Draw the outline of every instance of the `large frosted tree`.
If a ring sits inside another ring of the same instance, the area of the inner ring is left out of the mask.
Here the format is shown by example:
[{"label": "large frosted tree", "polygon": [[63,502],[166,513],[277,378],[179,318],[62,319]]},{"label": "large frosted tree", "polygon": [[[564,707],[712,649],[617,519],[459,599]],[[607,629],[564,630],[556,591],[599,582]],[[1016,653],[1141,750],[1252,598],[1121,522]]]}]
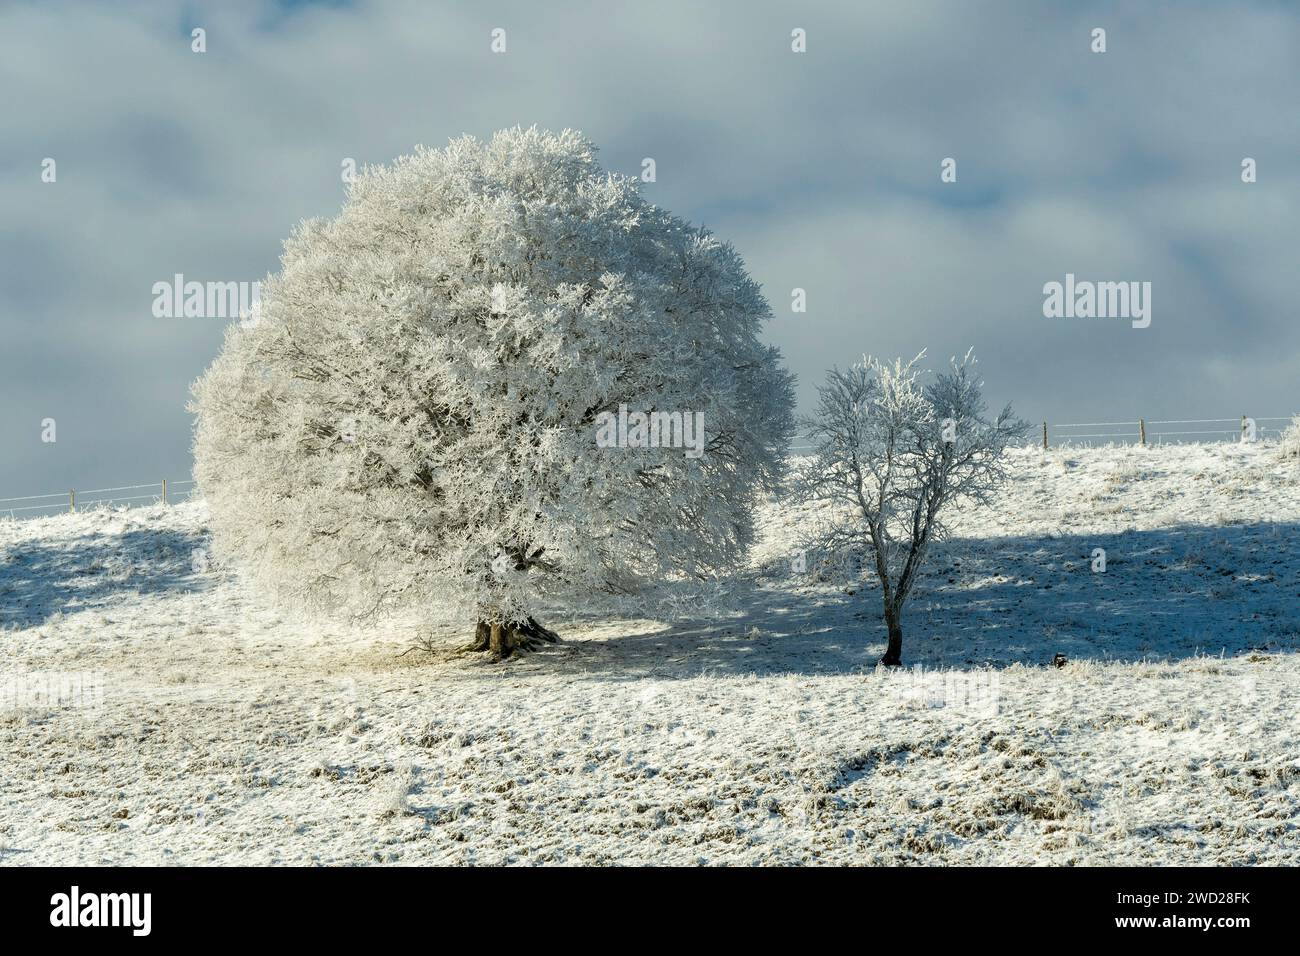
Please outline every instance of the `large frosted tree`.
[{"label": "large frosted tree", "polygon": [[[229,329],[221,354],[194,387],[196,478],[209,505],[216,552],[280,595],[321,612],[362,616],[405,610],[458,609],[475,630],[475,647],[499,657],[556,637],[536,617],[559,603],[594,608],[667,579],[707,579],[733,567],[752,539],[751,510],[758,496],[776,488],[792,428],[792,379],[758,335],[771,310],[732,246],[644,201],[633,178],[604,173],[582,135],[515,128],[483,142],[467,137],[365,171],[351,187],[339,217],[302,222],[285,243],[280,272],[265,281],[258,315]],[[658,442],[650,442],[639,414],[650,415]]]}]

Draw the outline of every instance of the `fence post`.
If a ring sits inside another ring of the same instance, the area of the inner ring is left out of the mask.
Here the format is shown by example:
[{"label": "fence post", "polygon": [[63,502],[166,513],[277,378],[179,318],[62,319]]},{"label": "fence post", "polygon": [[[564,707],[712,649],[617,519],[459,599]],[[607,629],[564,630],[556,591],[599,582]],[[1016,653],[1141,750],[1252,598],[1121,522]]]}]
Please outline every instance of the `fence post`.
[{"label": "fence post", "polygon": [[1139,422],[1140,428],[1140,442],[1144,447],[1146,444],[1146,437],[1145,420],[1141,418]]},{"label": "fence post", "polygon": [[1042,424],[1042,446],[1044,450],[1048,450],[1048,425],[1045,420]]},{"label": "fence post", "polygon": [[75,513],[75,490],[69,490],[69,509],[70,513]]},{"label": "fence post", "polygon": [[162,481],[162,490],[161,503],[165,506],[167,503],[167,482],[165,478]]}]

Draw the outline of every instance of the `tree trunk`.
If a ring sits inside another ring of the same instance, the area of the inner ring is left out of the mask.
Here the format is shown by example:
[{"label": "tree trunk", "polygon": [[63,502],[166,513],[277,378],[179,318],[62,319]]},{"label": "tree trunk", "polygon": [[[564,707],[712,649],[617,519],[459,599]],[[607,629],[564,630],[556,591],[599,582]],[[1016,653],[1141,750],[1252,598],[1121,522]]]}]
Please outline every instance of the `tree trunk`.
[{"label": "tree trunk", "polygon": [[489,650],[492,657],[496,660],[503,660],[513,654],[512,632],[499,621],[494,621],[490,626]]},{"label": "tree trunk", "polygon": [[560,638],[558,634],[538,622],[529,616],[523,624],[516,626],[517,642],[529,649],[535,650],[545,643],[560,643]]},{"label": "tree trunk", "polygon": [[902,631],[899,619],[900,615],[891,609],[887,609],[885,614],[888,632],[888,640],[886,652],[879,662],[883,665],[888,666],[901,666]]},{"label": "tree trunk", "polygon": [[475,637],[472,643],[463,648],[463,651],[474,651],[479,652],[488,650],[490,643],[490,627],[486,621],[478,620],[475,631]]},{"label": "tree trunk", "polygon": [[560,639],[558,634],[529,617],[522,623],[489,622],[482,620],[477,621],[474,641],[465,647],[463,651],[487,651],[494,661],[506,660],[520,650],[536,650],[548,643],[558,643]]}]

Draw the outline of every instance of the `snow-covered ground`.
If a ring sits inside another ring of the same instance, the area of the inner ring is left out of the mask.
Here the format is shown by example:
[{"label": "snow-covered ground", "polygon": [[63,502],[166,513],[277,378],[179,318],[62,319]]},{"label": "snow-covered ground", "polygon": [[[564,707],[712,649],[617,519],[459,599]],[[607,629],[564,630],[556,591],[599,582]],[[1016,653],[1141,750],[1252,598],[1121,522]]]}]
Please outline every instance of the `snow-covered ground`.
[{"label": "snow-covered ground", "polygon": [[[1014,480],[995,509],[959,515],[956,538],[939,548],[904,621],[906,672],[876,671],[884,637],[876,593],[866,582],[854,593],[792,573],[790,560],[800,516],[774,505],[763,513],[764,542],[737,590],[737,613],[671,625],[653,620],[553,621],[566,643],[502,666],[454,653],[469,629],[445,630],[433,650],[410,650],[419,628],[396,623],[369,630],[301,623],[262,603],[228,573],[203,568],[203,504],[0,522],[0,861],[11,864],[248,863],[1300,863],[1300,537],[1300,465],[1280,465],[1266,446],[1216,445],[1016,451]],[[1093,549],[1106,549],[1106,572],[1092,571]]]}]

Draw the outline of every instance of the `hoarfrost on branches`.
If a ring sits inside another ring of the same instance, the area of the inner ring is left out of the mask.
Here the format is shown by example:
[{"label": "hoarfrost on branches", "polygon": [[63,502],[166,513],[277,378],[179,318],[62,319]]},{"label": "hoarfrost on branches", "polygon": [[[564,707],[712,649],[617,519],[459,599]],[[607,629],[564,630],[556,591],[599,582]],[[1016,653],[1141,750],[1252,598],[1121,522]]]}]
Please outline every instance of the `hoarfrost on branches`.
[{"label": "hoarfrost on branches", "polygon": [[[220,356],[194,387],[196,477],[210,506],[216,548],[281,595],[324,612],[361,614],[454,607],[478,623],[476,643],[499,654],[552,635],[533,616],[557,602],[633,595],[668,577],[707,579],[734,566],[752,541],[751,511],[758,497],[777,488],[792,429],[792,379],[758,335],[771,310],[733,247],[641,199],[634,178],[603,173],[582,135],[514,128],[483,142],[467,137],[363,171],[337,219],[303,221],[285,243],[281,271],[264,282],[259,321],[230,327]],[[705,453],[697,459],[671,447],[596,447],[596,417],[624,405],[640,411],[703,413]]]},{"label": "hoarfrost on branches", "polygon": [[932,542],[944,536],[943,512],[959,499],[985,504],[1006,475],[1003,454],[1009,445],[1027,434],[1027,425],[1013,416],[1009,404],[992,422],[986,418],[981,383],[974,378],[975,360],[972,352],[950,362],[950,370],[923,388],[918,367],[924,351],[910,361],[887,364],[869,356],[845,371],[832,370],[819,390],[818,410],[804,423],[815,444],[812,456],[801,470],[797,489],[802,500],[820,507],[820,520],[812,525],[802,546],[814,554],[837,556],[849,570],[858,562],[870,567],[879,581],[889,642],[882,663],[893,666],[901,663],[901,614]]},{"label": "hoarfrost on branches", "polygon": [[1278,452],[1282,459],[1300,458],[1300,415],[1296,415],[1283,432],[1279,441]]}]

